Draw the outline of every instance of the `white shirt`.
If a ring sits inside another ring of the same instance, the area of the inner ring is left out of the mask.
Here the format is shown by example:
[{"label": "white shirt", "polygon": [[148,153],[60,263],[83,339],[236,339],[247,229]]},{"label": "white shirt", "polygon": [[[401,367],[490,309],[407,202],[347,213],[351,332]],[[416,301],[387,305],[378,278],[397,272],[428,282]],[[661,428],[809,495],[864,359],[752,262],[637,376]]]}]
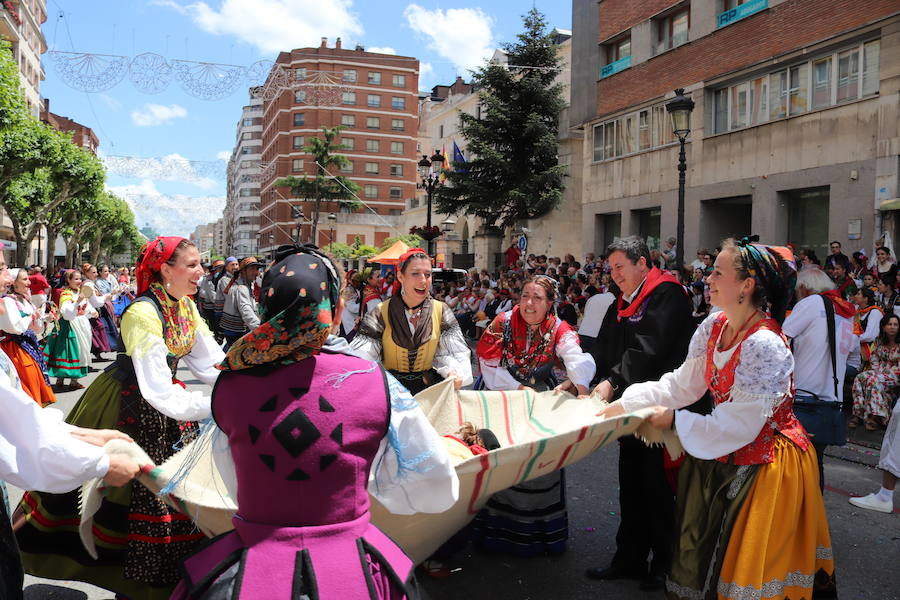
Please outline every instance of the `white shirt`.
[{"label": "white shirt", "polygon": [[783,333],[793,341],[795,387],[799,390],[804,390],[817,394],[821,400],[843,401],[843,382],[848,356],[859,342],[857,337],[853,332],[853,320],[835,314],[836,374],[838,381],[837,396],[835,396],[832,365],[829,346],[825,308],[823,302],[831,302],[819,295],[812,295],[798,302],[783,323]]},{"label": "white shirt", "polygon": [[615,300],[615,296],[609,292],[603,292],[591,296],[586,302],[584,309],[584,316],[578,331],[579,335],[593,337],[597,337],[599,330],[607,312]]}]

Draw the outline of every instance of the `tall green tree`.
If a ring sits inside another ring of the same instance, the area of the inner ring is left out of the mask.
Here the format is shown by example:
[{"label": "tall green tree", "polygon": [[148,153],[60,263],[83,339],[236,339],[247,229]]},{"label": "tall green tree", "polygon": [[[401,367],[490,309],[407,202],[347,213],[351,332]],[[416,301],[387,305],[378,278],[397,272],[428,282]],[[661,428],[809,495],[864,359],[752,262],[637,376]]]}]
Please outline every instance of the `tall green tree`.
[{"label": "tall green tree", "polygon": [[27,107],[20,92],[20,82],[17,66],[11,48],[10,42],[0,38],[0,129],[19,124],[28,118]]},{"label": "tall green tree", "polygon": [[321,205],[322,201],[335,202],[353,209],[358,208],[356,197],[359,187],[355,182],[338,174],[339,170],[350,162],[345,156],[338,154],[343,148],[334,141],[343,130],[342,126],[331,128],[322,127],[322,136],[311,138],[303,151],[311,155],[316,168],[316,176],[290,176],[278,179],[274,184],[279,187],[289,187],[293,196],[300,199],[314,199],[311,238],[313,243],[318,243],[317,231],[320,218]]},{"label": "tall green tree", "polygon": [[517,42],[504,45],[508,60],[508,65],[489,64],[473,72],[473,82],[479,94],[482,107],[481,118],[460,112],[460,130],[470,154],[466,163],[453,163],[454,170],[446,172],[449,184],[441,187],[435,197],[438,211],[449,214],[473,214],[482,218],[488,226],[510,226],[518,220],[540,217],[557,207],[562,199],[566,170],[558,161],[558,116],[565,107],[562,84],[554,81],[562,69],[557,49],[548,31],[544,15],[534,8],[523,17],[524,31],[517,36]]}]

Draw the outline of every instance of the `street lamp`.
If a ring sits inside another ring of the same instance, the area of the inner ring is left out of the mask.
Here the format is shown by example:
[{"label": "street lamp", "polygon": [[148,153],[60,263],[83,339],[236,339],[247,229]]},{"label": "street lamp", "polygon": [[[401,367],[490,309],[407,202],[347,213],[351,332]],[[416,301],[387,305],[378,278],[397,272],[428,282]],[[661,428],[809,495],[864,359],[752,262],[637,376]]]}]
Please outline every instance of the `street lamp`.
[{"label": "street lamp", "polygon": [[269,233],[268,236],[269,240],[270,252],[271,255],[270,260],[274,261],[274,254],[275,250],[274,245],[275,236],[274,233]]},{"label": "street lamp", "polygon": [[[444,157],[439,151],[435,150],[435,153],[429,158],[424,154],[421,160],[417,163],[423,186],[426,192],[427,202],[426,229],[430,230],[431,226],[432,200],[434,192],[441,184],[440,177],[440,173],[434,173],[431,169],[432,165],[443,165]],[[427,239],[429,257],[433,256],[433,239]]]},{"label": "street lamp", "polygon": [[686,162],[685,145],[686,139],[690,132],[690,117],[695,104],[691,98],[684,95],[684,89],[678,87],[675,91],[676,97],[666,104],[666,109],[672,120],[673,132],[679,138],[680,148],[678,169],[679,173],[679,182],[677,216],[676,249],[676,262],[681,268],[684,264],[684,218],[686,174]]},{"label": "street lamp", "polygon": [[335,242],[335,226],[337,218],[336,214],[332,212],[328,214],[327,218],[330,224],[330,243],[332,246]]},{"label": "street lamp", "polygon": [[453,217],[449,217],[441,222],[442,231],[445,233],[449,233],[453,231],[455,227],[456,223],[456,219],[452,218]]},{"label": "street lamp", "polygon": [[295,220],[297,229],[297,237],[296,241],[298,244],[301,242],[302,232],[302,224],[304,220],[304,215],[302,209],[298,206],[291,206],[291,217]]}]

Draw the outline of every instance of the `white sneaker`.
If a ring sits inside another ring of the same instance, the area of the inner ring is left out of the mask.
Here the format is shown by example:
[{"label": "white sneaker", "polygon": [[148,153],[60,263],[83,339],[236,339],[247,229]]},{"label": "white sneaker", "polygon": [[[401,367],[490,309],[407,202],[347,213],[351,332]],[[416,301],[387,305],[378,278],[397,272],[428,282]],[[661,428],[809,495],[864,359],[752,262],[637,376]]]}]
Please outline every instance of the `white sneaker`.
[{"label": "white sneaker", "polygon": [[860,497],[853,497],[849,499],[850,503],[855,506],[884,513],[893,513],[893,501],[884,501],[879,498],[877,493],[873,493],[866,496]]}]

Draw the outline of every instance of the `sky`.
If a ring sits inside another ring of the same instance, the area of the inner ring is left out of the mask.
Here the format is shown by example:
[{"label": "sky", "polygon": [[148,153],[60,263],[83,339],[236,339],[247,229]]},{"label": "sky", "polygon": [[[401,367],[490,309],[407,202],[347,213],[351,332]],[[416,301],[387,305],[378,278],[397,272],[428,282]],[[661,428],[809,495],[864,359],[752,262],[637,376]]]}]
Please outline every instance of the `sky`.
[{"label": "sky", "polygon": [[[522,28],[521,16],[534,6],[546,15],[549,27],[571,29],[571,3],[566,0],[483,0],[479,2],[422,3],[396,0],[47,0],[48,19],[43,28],[50,52],[106,54],[130,63],[132,57],[151,52],[170,59],[248,66],[260,60],[274,60],[279,51],[319,45],[321,37],[329,37],[329,48],[340,35],[345,48],[361,44],[368,50],[417,57],[420,61],[420,90],[451,83],[458,74],[469,80],[469,70],[481,65],[501,44],[513,41]],[[100,141],[100,154],[109,157],[137,157],[158,159],[151,169],[133,167],[134,163],[115,158],[120,174],[108,174],[107,186],[131,204],[138,227],[150,226],[160,234],[187,236],[196,226],[219,219],[225,202],[224,166],[214,161],[228,158],[234,146],[236,126],[248,98],[245,86],[221,100],[201,100],[186,93],[175,80],[159,93],[149,94],[134,87],[126,71],[121,81],[105,90],[87,93],[70,87],[63,76],[65,63],[54,57],[71,58],[71,54],[45,55],[43,59],[46,76],[41,88],[42,97],[50,99],[50,110],[93,128]],[[78,68],[67,71],[78,76]]]}]

